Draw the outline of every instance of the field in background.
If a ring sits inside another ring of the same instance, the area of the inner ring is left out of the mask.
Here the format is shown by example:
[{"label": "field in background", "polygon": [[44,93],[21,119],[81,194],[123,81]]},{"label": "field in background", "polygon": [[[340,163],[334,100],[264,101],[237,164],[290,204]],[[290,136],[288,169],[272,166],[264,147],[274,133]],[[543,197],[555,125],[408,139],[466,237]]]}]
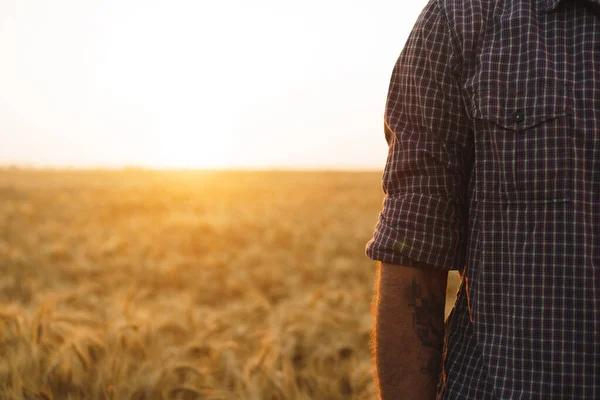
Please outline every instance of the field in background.
[{"label": "field in background", "polygon": [[[266,172],[40,171],[0,170],[0,399],[373,399],[369,347],[374,264],[364,256],[364,245],[371,235],[382,200],[380,173],[298,172]],[[456,275],[451,277],[449,303],[456,288]]]}]

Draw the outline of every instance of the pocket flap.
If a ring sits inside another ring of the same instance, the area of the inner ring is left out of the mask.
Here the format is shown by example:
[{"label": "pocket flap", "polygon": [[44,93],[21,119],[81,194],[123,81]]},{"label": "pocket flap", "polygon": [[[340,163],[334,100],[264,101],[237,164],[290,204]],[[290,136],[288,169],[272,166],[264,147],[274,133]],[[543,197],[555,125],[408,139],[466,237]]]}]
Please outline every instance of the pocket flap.
[{"label": "pocket flap", "polygon": [[491,121],[506,129],[518,131],[529,128],[539,123],[568,114],[568,107],[567,102],[570,97],[567,86],[550,81],[537,81],[526,84],[509,86],[497,83],[481,85],[477,91],[477,102],[478,106],[473,117]]}]

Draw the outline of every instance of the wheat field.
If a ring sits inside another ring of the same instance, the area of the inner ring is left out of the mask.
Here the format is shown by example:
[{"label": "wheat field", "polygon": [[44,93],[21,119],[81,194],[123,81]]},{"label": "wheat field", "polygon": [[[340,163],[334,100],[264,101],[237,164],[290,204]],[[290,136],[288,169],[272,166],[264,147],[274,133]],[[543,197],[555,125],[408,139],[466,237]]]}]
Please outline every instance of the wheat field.
[{"label": "wheat field", "polygon": [[[48,171],[0,169],[0,399],[145,399],[373,399],[376,393],[372,381],[369,342],[372,319],[370,310],[375,264],[364,256],[364,247],[371,235],[383,200],[379,173],[321,172],[227,172],[122,170],[118,171]],[[450,277],[447,308],[452,305],[457,283],[456,275]]]}]

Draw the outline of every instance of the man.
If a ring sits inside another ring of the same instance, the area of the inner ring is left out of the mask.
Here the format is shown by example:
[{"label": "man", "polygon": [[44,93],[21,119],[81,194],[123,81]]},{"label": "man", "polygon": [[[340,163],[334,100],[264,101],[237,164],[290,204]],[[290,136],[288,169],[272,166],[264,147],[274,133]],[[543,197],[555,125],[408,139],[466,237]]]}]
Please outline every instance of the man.
[{"label": "man", "polygon": [[[376,322],[373,337],[376,377],[381,398],[419,400],[440,399],[544,399],[600,399],[600,11],[600,0],[430,0],[418,19],[393,71],[385,113],[385,135],[390,149],[383,177],[384,205],[372,240],[367,245],[367,256],[379,262],[374,307]],[[447,270],[459,269],[462,279],[454,309],[444,324],[443,318]]]}]

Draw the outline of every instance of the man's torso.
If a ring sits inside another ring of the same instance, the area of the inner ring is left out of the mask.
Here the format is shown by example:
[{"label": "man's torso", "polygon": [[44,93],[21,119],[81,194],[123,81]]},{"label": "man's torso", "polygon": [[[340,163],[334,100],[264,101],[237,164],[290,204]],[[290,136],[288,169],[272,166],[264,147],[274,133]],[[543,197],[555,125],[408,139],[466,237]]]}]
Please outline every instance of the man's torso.
[{"label": "man's torso", "polygon": [[440,0],[462,60],[459,82],[467,111],[472,121],[473,161],[469,189],[469,220],[466,264],[456,306],[448,323],[445,384],[440,397],[446,399],[600,399],[600,40],[600,16],[592,0],[543,1]]}]

